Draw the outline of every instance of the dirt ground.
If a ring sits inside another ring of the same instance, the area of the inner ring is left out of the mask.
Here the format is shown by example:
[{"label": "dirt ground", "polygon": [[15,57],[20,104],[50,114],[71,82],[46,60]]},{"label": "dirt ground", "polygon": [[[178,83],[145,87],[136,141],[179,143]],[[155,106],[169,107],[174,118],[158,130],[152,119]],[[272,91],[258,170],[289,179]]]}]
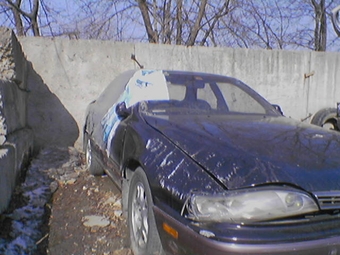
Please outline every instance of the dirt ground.
[{"label": "dirt ground", "polygon": [[[33,159],[31,166],[32,170],[47,173],[50,180],[51,193],[48,201],[44,206],[44,215],[39,227],[40,235],[39,240],[35,240],[37,249],[28,254],[47,255],[58,255],[62,254],[73,255],[132,255],[129,245],[126,223],[125,219],[122,215],[121,202],[121,194],[110,179],[106,176],[96,177],[89,174],[84,164],[84,155],[73,148],[45,150],[37,159]],[[19,185],[15,192],[9,207],[7,211],[0,215],[0,241],[14,239],[13,228],[13,213],[15,209],[27,203],[27,198],[23,197],[22,192]],[[27,254],[28,251],[19,251],[15,254]],[[21,181],[26,181],[24,176]]]},{"label": "dirt ground", "polygon": [[[109,255],[113,254],[118,255],[128,255],[132,254],[128,247],[129,244],[127,235],[126,222],[121,215],[120,196],[119,192],[111,181],[107,176],[99,177],[90,176],[86,171],[80,174],[75,183],[60,186],[53,196],[51,207],[49,238],[47,254],[54,255],[66,254],[79,255],[90,255],[94,254]],[[105,221],[102,226],[87,224],[87,216],[98,216]]]}]

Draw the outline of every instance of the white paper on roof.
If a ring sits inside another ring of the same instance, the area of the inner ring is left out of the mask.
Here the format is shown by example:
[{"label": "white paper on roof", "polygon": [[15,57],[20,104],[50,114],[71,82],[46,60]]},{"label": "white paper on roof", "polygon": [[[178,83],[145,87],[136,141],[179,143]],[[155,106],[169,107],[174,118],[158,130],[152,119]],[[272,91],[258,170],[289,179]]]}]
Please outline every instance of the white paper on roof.
[{"label": "white paper on roof", "polygon": [[136,103],[143,101],[156,100],[169,100],[169,94],[165,78],[163,72],[160,70],[138,70],[128,82],[125,89],[123,93],[118,100],[107,112],[104,116],[101,122],[103,129],[103,140],[106,145],[106,149],[108,156],[110,152],[110,146],[112,139],[119,124],[120,120],[116,113],[115,109],[117,104],[121,102],[125,102],[126,106],[130,107]]}]

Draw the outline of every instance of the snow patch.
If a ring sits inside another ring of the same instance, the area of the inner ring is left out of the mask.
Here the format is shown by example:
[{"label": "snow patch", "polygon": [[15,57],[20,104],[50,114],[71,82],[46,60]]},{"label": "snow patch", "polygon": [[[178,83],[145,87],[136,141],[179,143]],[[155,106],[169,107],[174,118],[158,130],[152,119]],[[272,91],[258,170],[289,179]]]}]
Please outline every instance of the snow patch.
[{"label": "snow patch", "polygon": [[43,222],[43,218],[45,211],[45,205],[50,199],[53,193],[58,188],[54,186],[60,182],[65,182],[66,176],[75,176],[74,173],[75,166],[80,166],[80,154],[73,148],[46,148],[32,161],[30,166],[27,171],[25,181],[19,187],[23,197],[28,201],[24,206],[15,209],[12,213],[5,216],[12,219],[12,223],[10,235],[13,238],[10,240],[0,239],[0,254],[5,255],[30,255],[36,254],[37,244],[42,237],[41,229]]}]

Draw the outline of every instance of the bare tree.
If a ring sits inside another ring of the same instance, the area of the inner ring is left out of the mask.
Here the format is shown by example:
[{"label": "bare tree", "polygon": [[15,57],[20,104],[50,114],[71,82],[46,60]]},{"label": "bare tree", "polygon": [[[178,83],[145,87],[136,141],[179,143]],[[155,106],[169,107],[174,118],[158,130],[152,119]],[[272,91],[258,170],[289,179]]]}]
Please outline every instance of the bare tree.
[{"label": "bare tree", "polygon": [[290,0],[238,0],[233,9],[229,14],[223,18],[221,24],[218,29],[220,35],[218,44],[233,47],[261,48],[270,49],[296,49],[325,50],[329,46],[335,46],[336,42],[334,38],[328,36],[329,30],[327,25],[330,21],[328,18],[331,8],[335,1],[333,0],[302,0],[298,1]]},{"label": "bare tree", "polygon": [[315,0],[311,0],[311,2],[314,8],[315,16],[315,21],[314,40],[315,50],[318,51],[324,51],[326,50],[327,38],[327,30],[326,15],[325,0],[321,0],[318,2]]},{"label": "bare tree", "polygon": [[0,0],[0,24],[8,26],[14,29],[18,35],[55,36],[65,36],[71,38],[142,42],[184,45],[219,46],[250,48],[279,49],[305,49],[323,51],[330,46],[336,49],[340,41],[334,36],[334,32],[328,24],[330,21],[331,9],[335,7],[335,0],[204,0],[124,0],[75,0],[71,1],[25,0]]},{"label": "bare tree", "polygon": [[[12,14],[13,14],[15,27],[18,35],[25,35],[26,31],[27,30],[31,30],[34,36],[40,36],[40,31],[38,22],[38,18],[39,4],[40,4],[39,0],[37,0],[29,1],[28,5],[29,5],[28,11],[23,9],[23,1],[21,0],[17,0],[13,1],[9,0],[2,1],[2,5],[6,7],[11,10]],[[24,24],[24,20],[27,24],[27,26],[25,29]]]},{"label": "bare tree", "polygon": [[304,44],[300,42],[306,34],[304,25],[301,29],[296,29],[297,25],[300,21],[304,13],[297,6],[296,1],[288,0],[283,1],[281,0],[239,0],[229,15],[224,17],[219,27],[219,30],[221,34],[219,44],[234,47],[258,48],[273,49],[282,49],[299,47],[298,44]]},{"label": "bare tree", "polygon": [[148,37],[149,42],[153,43],[157,43],[158,41],[158,37],[156,32],[154,31],[149,14],[149,12],[146,0],[138,0],[138,5],[140,9],[143,19],[145,27]]},{"label": "bare tree", "polygon": [[183,7],[182,0],[177,0],[176,5],[177,3],[176,16],[176,40],[175,40],[177,45],[183,44],[182,43],[182,32],[183,28],[182,9]]},{"label": "bare tree", "polygon": [[202,0],[199,5],[198,12],[198,14],[193,25],[190,29],[190,32],[189,37],[186,43],[187,46],[191,46],[194,45],[196,39],[201,26],[202,19],[204,15],[207,2],[207,0]]},{"label": "bare tree", "polygon": [[72,2],[73,6],[72,7],[73,12],[68,17],[68,21],[59,26],[59,31],[58,35],[74,38],[106,40],[125,41],[140,41],[142,36],[140,32],[136,31],[140,29],[139,19],[135,17],[139,16],[137,4],[135,1],[108,0],[76,0]]},{"label": "bare tree", "polygon": [[15,7],[17,8],[11,7],[11,10],[13,14],[15,25],[17,33],[19,36],[23,36],[24,35],[24,31],[23,22],[22,22],[20,13],[16,10],[19,9],[21,4],[21,0],[16,0],[18,1],[13,2],[13,6],[17,6]]},{"label": "bare tree", "polygon": [[152,43],[181,44],[191,46],[196,44],[203,45],[207,44],[208,38],[212,36],[215,27],[218,21],[224,16],[228,14],[230,5],[230,0],[224,1],[211,1],[205,0],[188,2],[181,0],[172,1],[174,0],[156,1],[138,0],[138,7],[142,16],[145,29],[148,37],[148,41]]},{"label": "bare tree", "polygon": [[325,51],[327,47],[327,44],[329,44],[328,31],[328,24],[330,20],[331,22],[331,15],[332,17],[331,9],[335,7],[334,4],[338,4],[338,1],[330,0],[310,0],[311,2],[311,6],[313,7],[314,29],[314,50],[319,51]]}]

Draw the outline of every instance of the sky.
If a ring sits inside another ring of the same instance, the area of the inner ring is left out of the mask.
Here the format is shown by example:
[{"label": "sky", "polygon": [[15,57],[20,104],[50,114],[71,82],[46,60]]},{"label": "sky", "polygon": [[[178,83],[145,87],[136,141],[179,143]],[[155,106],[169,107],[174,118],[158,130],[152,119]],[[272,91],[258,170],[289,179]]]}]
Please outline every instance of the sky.
[{"label": "sky", "polygon": [[[89,20],[100,20],[98,19],[108,20],[109,18],[107,13],[112,13],[127,6],[128,1],[118,1],[117,6],[112,6],[109,1],[105,1],[87,0],[87,2],[92,3],[91,10],[93,14],[90,14],[89,7],[87,13],[79,11],[79,4],[86,1],[84,0],[71,0],[73,1],[61,0],[57,1],[53,0],[44,0],[40,13],[40,20],[45,24],[50,24],[41,27],[41,32],[43,36],[59,36],[64,33],[68,33],[77,30],[82,33],[81,38],[90,38],[96,35],[86,35],[90,30],[87,24]],[[139,13],[136,13],[136,9],[129,12],[129,20],[118,16],[114,17],[109,25],[112,30],[111,34],[107,36],[115,37],[117,41],[122,41],[147,42],[147,39],[144,27]],[[340,38],[338,38],[332,27],[330,20],[328,20],[328,42],[327,51],[340,51]],[[10,23],[4,13],[0,13],[0,24],[2,23],[10,27],[14,26]],[[300,21],[299,26],[309,26],[313,27],[313,19],[308,20],[307,18]],[[53,18],[46,18],[45,13],[51,13]],[[0,4],[5,2],[5,0],[0,0]],[[135,21],[132,26],[131,21]],[[291,29],[295,29],[293,25]],[[103,28],[108,30],[107,27]],[[104,10],[110,10],[105,12]]]}]

